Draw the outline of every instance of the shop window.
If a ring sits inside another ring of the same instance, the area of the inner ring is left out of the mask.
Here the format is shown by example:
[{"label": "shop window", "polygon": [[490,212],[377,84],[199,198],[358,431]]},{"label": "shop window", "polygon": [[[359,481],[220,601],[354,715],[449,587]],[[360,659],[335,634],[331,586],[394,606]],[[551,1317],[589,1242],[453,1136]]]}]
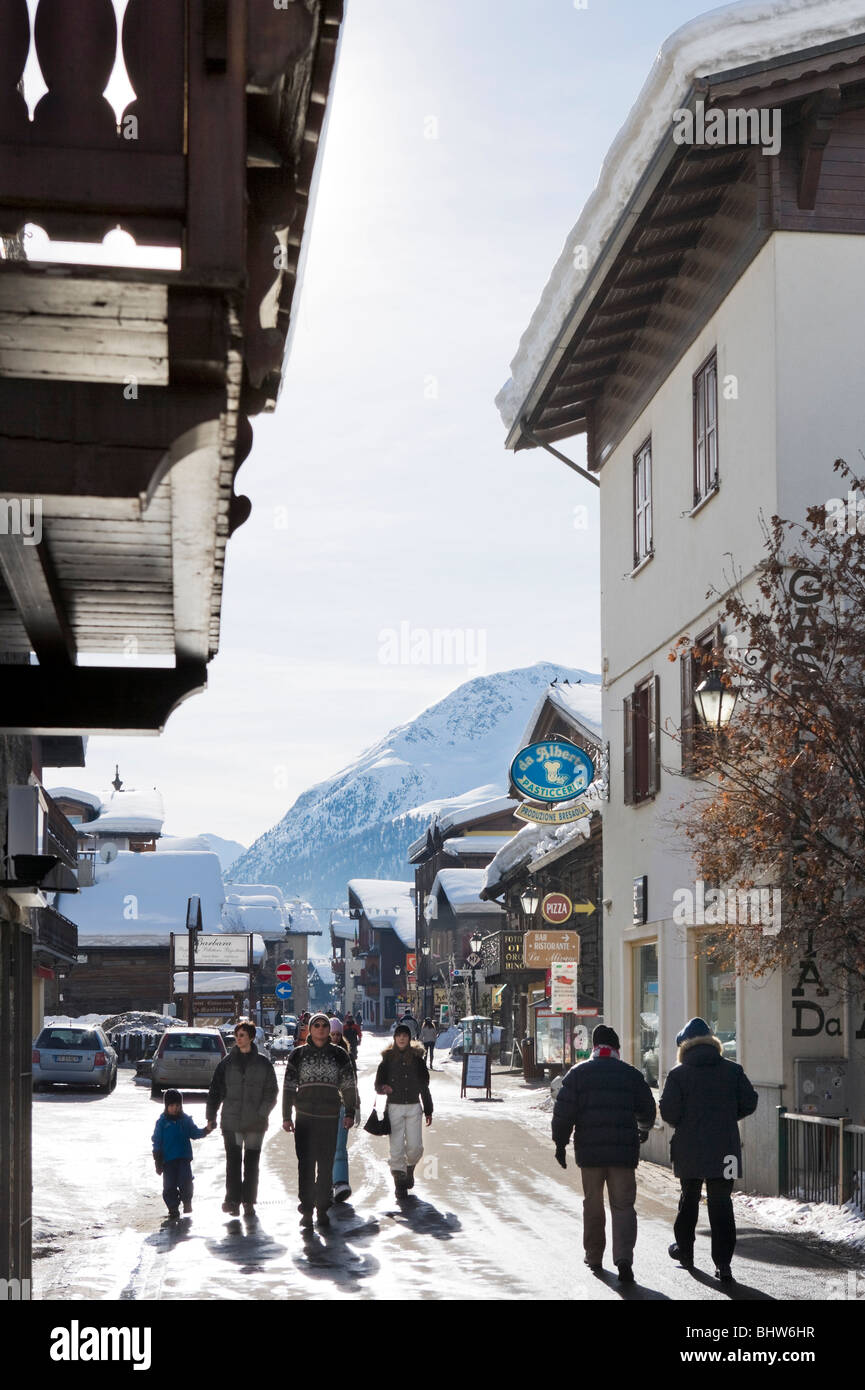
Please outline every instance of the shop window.
[{"label": "shop window", "polygon": [[653,552],[652,493],[652,459],[651,438],[649,438],[634,456],[633,510],[634,562],[635,568]]},{"label": "shop window", "polygon": [[694,460],[693,477],[693,501],[695,507],[718,487],[717,374],[717,358],[714,352],[693,377]]},{"label": "shop window", "polygon": [[709,1025],[722,1044],[724,1057],[732,1061],[737,1061],[736,972],[725,962],[719,948],[721,944],[720,938],[705,933],[697,941],[697,995],[698,1013]]},{"label": "shop window", "polygon": [[634,1064],[641,1072],[650,1086],[657,1089],[659,1081],[659,994],[658,951],[657,942],[634,947]]},{"label": "shop window", "polygon": [[659,677],[649,676],[635,687],[634,692],[624,698],[624,804],[636,804],[655,797],[659,785],[660,767]]}]

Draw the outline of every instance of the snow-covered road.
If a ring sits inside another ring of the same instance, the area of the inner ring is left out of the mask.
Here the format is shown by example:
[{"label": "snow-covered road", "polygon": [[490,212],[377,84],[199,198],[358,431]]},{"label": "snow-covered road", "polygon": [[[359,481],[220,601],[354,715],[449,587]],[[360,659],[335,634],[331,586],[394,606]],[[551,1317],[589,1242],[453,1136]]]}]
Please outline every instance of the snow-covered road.
[{"label": "snow-covered road", "polygon": [[[222,1213],[224,1154],[219,1132],[195,1144],[194,1213],[179,1223],[168,1223],[150,1153],[150,1136],[161,1106],[130,1070],[123,1070],[114,1093],[106,1097],[60,1089],[34,1096],[34,1298],[51,1300],[312,1299],[404,1297],[408,1278],[413,1299],[820,1299],[845,1297],[847,1267],[796,1237],[779,1237],[753,1227],[741,1229],[734,1267],[739,1282],[727,1292],[713,1279],[704,1220],[697,1248],[697,1271],[691,1276],[668,1260],[674,1189],[669,1173],[648,1163],[639,1168],[639,1237],[635,1261],[636,1285],[622,1289],[607,1252],[606,1273],[596,1279],[582,1264],[580,1191],[571,1153],[566,1173],[556,1166],[548,1136],[548,1117],[527,1113],[537,1098],[501,1088],[499,1101],[460,1100],[456,1076],[436,1071],[432,1084],[436,1113],[417,1176],[416,1197],[397,1203],[386,1161],[387,1141],[354,1129],[349,1140],[352,1202],[332,1212],[332,1229],[303,1236],[298,1227],[294,1144],[273,1115],[263,1154],[257,1220],[235,1220]],[[367,1036],[359,1056],[364,1117],[372,1104],[372,1078],[382,1042]],[[203,1125],[205,1095],[187,1092],[184,1108]]]}]

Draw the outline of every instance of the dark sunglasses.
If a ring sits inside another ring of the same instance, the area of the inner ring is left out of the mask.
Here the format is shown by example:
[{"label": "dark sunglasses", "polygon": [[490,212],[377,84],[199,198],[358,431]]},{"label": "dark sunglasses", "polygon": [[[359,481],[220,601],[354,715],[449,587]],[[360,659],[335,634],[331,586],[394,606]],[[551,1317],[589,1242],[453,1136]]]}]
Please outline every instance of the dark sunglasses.
[{"label": "dark sunglasses", "polygon": [[329,1028],[330,1024],[326,1022],[315,1022],[310,1026],[317,1028]]}]

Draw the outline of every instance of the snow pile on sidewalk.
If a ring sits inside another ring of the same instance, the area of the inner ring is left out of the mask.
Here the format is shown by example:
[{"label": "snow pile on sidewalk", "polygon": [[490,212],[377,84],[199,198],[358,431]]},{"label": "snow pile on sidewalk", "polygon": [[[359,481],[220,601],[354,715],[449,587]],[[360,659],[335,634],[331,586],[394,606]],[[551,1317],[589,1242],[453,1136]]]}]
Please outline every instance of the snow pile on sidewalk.
[{"label": "snow pile on sidewalk", "polygon": [[842,1206],[825,1203],[809,1203],[787,1198],[774,1198],[736,1193],[734,1199],[739,1219],[746,1217],[756,1225],[780,1233],[804,1234],[832,1245],[843,1245],[850,1252],[865,1256],[865,1220],[849,1202]]}]

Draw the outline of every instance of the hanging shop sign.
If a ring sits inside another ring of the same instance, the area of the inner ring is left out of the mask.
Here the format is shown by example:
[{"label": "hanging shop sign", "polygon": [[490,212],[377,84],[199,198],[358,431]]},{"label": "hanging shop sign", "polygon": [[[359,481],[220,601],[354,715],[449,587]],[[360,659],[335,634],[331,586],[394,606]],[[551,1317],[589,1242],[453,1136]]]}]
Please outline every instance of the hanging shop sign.
[{"label": "hanging shop sign", "polygon": [[[244,933],[197,934],[194,943],[195,968],[210,967],[232,968],[240,966],[248,968],[251,960],[251,935]],[[184,932],[171,934],[173,969],[185,969],[188,962],[188,934]]]},{"label": "hanging shop sign", "polygon": [[513,811],[515,818],[525,821],[541,824],[552,824],[556,825],[572,822],[592,815],[598,807],[592,807],[582,800],[573,806],[551,807],[535,806],[529,803],[524,803]]},{"label": "hanging shop sign", "polygon": [[595,775],[592,760],[583,750],[567,740],[552,739],[528,745],[518,753],[511,764],[510,775],[513,784],[526,798],[543,803],[552,803],[572,800],[589,787]]},{"label": "hanging shop sign", "polygon": [[527,931],[523,939],[524,949],[524,963],[526,968],[548,970],[555,961],[565,960],[578,962],[580,957],[580,938],[578,932],[571,930],[556,930],[544,931]]},{"label": "hanging shop sign", "polygon": [[550,892],[545,895],[541,904],[541,912],[543,919],[553,925],[561,925],[570,919],[573,911],[573,905],[571,899],[562,892]]},{"label": "hanging shop sign", "polygon": [[553,1014],[574,1014],[578,1006],[577,989],[577,975],[578,969],[576,961],[554,961],[551,967],[551,1010]]}]

